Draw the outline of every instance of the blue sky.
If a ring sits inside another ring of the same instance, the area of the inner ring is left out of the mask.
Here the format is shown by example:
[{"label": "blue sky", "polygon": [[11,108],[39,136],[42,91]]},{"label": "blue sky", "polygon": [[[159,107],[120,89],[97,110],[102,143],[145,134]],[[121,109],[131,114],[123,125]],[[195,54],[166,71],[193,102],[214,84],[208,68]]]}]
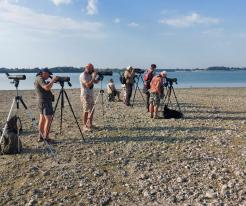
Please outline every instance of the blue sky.
[{"label": "blue sky", "polygon": [[244,11],[246,4],[245,0],[124,0],[0,0],[0,67],[24,67],[83,66],[90,61],[97,67],[117,67],[121,68],[130,65],[137,67],[148,67],[151,63],[155,63],[161,68],[205,68],[209,66],[246,66],[246,15]]}]

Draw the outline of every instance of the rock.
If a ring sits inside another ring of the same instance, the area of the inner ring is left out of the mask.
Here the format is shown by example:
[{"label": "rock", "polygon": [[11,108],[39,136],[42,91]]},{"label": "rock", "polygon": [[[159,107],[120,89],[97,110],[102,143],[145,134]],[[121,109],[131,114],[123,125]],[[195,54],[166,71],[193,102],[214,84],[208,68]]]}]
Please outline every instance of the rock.
[{"label": "rock", "polygon": [[209,199],[213,199],[217,197],[217,193],[213,190],[208,190],[205,195],[207,199],[208,198]]}]

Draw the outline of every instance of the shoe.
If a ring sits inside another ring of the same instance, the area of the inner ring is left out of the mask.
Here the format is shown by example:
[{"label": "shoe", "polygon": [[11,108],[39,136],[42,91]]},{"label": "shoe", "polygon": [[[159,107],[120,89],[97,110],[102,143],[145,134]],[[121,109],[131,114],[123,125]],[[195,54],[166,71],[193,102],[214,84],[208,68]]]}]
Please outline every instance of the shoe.
[{"label": "shoe", "polygon": [[155,116],[154,119],[162,119],[158,116]]},{"label": "shoe", "polygon": [[89,128],[85,126],[83,128],[83,132],[91,132],[92,131],[91,128]]},{"label": "shoe", "polygon": [[41,137],[39,137],[38,142],[43,142],[45,140]]},{"label": "shoe", "polygon": [[44,139],[50,144],[55,144],[56,143],[55,140],[48,138]]}]

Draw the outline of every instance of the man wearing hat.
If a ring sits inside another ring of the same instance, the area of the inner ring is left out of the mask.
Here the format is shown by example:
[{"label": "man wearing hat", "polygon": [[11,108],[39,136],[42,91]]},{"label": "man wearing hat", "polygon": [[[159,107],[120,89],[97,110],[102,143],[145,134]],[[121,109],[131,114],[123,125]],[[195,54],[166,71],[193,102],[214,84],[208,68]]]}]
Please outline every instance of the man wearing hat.
[{"label": "man wearing hat", "polygon": [[160,101],[161,97],[163,94],[163,89],[165,77],[167,76],[167,72],[165,70],[158,75],[153,78],[150,84],[150,107],[149,109],[151,114],[151,118],[159,119],[158,113],[158,109],[160,105]]},{"label": "man wearing hat", "polygon": [[54,83],[57,79],[56,75],[52,77],[50,82],[47,82],[47,78],[48,80],[52,74],[50,70],[47,68],[45,68],[40,70],[40,71],[36,76],[35,83],[34,83],[37,96],[38,100],[38,105],[40,113],[39,128],[40,135],[39,137],[39,141],[43,141],[44,139],[48,142],[51,143],[54,141],[49,138],[49,130],[52,119],[53,113],[53,109],[52,104],[53,94],[51,93],[51,89]]},{"label": "man wearing hat", "polygon": [[135,74],[134,70],[132,66],[129,66],[126,68],[126,72],[125,70],[124,75],[126,82],[125,87],[126,85],[126,92],[125,105],[130,106],[130,101],[132,94],[132,92],[134,84],[134,80]]}]

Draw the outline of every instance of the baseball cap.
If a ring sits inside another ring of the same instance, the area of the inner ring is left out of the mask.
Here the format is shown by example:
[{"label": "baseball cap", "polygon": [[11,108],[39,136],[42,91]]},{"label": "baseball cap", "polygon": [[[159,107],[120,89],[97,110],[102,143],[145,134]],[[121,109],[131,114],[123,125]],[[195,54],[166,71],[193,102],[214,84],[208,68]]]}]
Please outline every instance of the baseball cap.
[{"label": "baseball cap", "polygon": [[46,72],[50,74],[50,75],[54,75],[53,74],[48,68],[44,68],[40,70],[40,73]]}]

